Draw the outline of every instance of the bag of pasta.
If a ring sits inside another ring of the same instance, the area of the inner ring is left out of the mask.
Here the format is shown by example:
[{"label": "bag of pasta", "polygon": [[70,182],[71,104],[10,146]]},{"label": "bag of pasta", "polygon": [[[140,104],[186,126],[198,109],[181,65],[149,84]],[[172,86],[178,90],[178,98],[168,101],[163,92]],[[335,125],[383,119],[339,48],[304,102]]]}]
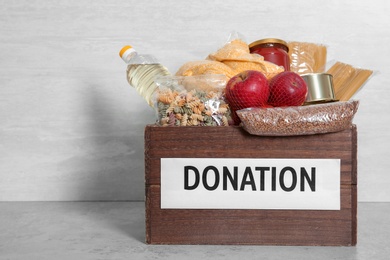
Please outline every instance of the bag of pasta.
[{"label": "bag of pasta", "polygon": [[155,79],[155,83],[159,87],[154,96],[157,119],[157,123],[162,126],[228,126],[231,122],[230,111],[229,107],[224,98],[224,90],[228,79],[225,75],[215,74],[204,74],[206,75],[186,76],[160,76]]}]

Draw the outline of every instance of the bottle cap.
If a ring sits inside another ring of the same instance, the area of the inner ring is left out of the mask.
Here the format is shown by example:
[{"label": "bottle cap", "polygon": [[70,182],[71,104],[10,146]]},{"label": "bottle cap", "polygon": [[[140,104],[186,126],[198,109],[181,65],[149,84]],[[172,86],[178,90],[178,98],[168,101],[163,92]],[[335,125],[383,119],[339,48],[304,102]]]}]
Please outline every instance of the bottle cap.
[{"label": "bottle cap", "polygon": [[120,50],[119,54],[122,59],[127,63],[136,53],[136,51],[131,47],[133,46],[127,45],[125,46]]}]

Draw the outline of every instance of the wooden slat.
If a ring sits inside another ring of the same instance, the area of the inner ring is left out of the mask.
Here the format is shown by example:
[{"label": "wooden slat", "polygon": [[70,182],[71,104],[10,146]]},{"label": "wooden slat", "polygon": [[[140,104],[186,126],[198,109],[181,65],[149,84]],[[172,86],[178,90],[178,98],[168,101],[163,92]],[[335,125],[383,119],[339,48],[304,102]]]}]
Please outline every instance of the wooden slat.
[{"label": "wooden slat", "polygon": [[154,185],[148,187],[146,220],[147,228],[147,243],[156,244],[251,244],[274,245],[307,245],[348,246],[356,244],[356,211],[351,209],[356,190],[347,185],[343,185],[341,191],[341,210],[332,211],[304,210],[216,210],[160,209],[160,186]]}]

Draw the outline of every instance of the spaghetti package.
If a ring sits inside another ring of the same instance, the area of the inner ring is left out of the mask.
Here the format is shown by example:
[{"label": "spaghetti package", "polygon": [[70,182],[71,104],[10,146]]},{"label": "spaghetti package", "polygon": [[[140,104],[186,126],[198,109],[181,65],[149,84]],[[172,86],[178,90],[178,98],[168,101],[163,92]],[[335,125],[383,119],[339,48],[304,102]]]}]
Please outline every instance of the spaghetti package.
[{"label": "spaghetti package", "polygon": [[348,101],[365,83],[369,79],[373,73],[373,71],[366,69],[358,68],[348,64],[340,62],[335,62],[326,72],[327,60],[327,49],[326,45],[313,43],[292,41],[288,43],[290,60],[290,70],[301,75],[312,73],[321,73],[325,72],[332,75],[335,95],[335,100]]},{"label": "spaghetti package", "polygon": [[319,73],[324,72],[327,60],[327,48],[325,45],[313,43],[292,41],[293,42],[288,42],[289,53],[290,61],[290,70],[297,73],[301,75],[309,73]]},{"label": "spaghetti package", "polygon": [[373,71],[366,69],[358,68],[348,64],[340,62],[336,62],[326,71],[333,76],[333,81],[335,96],[336,99],[342,101],[346,101],[350,99],[363,86],[373,73]]}]

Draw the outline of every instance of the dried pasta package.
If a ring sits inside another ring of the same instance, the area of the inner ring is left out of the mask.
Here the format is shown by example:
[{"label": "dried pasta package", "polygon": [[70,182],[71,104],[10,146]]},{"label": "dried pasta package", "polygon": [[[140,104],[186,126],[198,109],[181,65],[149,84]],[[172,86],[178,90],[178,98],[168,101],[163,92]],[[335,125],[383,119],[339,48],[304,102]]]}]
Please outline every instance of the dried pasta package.
[{"label": "dried pasta package", "polygon": [[230,34],[229,39],[223,46],[208,55],[205,60],[196,60],[187,62],[181,66],[175,74],[177,76],[192,76],[208,74],[223,74],[230,78],[246,70],[256,70],[262,72],[267,78],[271,78],[277,74],[284,71],[284,68],[276,65],[270,62],[265,61],[263,57],[257,54],[250,53],[250,50],[248,45],[240,34],[234,32]]},{"label": "dried pasta package", "polygon": [[230,78],[234,76],[235,75],[235,71],[224,63],[218,61],[208,60],[200,60],[196,61],[189,61],[182,65],[176,73],[176,76],[192,76],[210,74],[221,74],[225,75]]},{"label": "dried pasta package", "polygon": [[290,136],[303,135],[320,134],[341,131],[347,129],[352,125],[352,121],[359,105],[359,101],[355,100],[350,100],[352,101],[327,103],[304,106],[286,107],[264,108],[250,108],[236,111],[241,120],[243,128],[250,134],[264,136]]},{"label": "dried pasta package", "polygon": [[224,98],[224,91],[227,81],[227,76],[219,74],[203,74],[205,75],[187,76],[160,76],[155,79],[158,89],[155,94],[155,106],[157,118],[157,123],[162,126],[227,126],[231,124],[230,109]]},{"label": "dried pasta package", "polygon": [[265,60],[262,56],[255,54],[251,54],[249,47],[247,43],[240,39],[235,39],[230,41],[223,46],[215,52],[210,54],[207,58],[208,60],[221,61],[219,62],[230,61],[241,61],[248,62],[261,63]]},{"label": "dried pasta package", "polygon": [[319,73],[324,72],[326,66],[327,54],[327,48],[325,45],[313,43],[291,41],[293,42],[288,42],[289,53],[290,59],[290,70],[299,74],[314,73]]},{"label": "dried pasta package", "polygon": [[355,93],[356,93],[363,87],[373,74],[373,71],[368,69],[358,68],[348,64],[337,61],[329,68],[327,72],[333,76],[333,81],[335,96],[336,99],[342,101],[346,101],[353,97]]},{"label": "dried pasta package", "polygon": [[221,62],[229,67],[233,70],[233,75],[236,75],[246,70],[256,70],[261,72],[269,79],[279,73],[283,72],[285,68],[264,60],[264,57],[259,55],[255,53],[250,53],[250,49],[248,44],[243,39],[243,37],[238,34],[232,33],[229,38],[229,41],[215,52],[210,54],[207,58],[209,60]]}]

